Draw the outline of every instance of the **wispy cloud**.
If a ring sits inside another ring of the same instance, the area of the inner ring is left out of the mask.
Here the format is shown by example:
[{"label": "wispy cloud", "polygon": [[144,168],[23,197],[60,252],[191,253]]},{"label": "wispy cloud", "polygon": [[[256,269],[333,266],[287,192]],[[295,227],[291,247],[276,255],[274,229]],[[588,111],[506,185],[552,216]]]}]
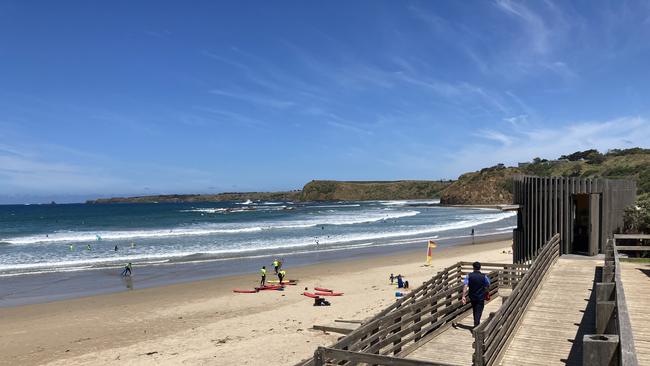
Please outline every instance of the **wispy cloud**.
[{"label": "wispy cloud", "polygon": [[485,143],[466,145],[457,155],[452,163],[467,169],[475,169],[500,163],[514,164],[519,161],[528,161],[535,157],[556,158],[561,155],[580,150],[595,148],[604,151],[614,148],[621,148],[639,146],[646,146],[650,138],[650,120],[644,117],[624,117],[603,121],[575,122],[553,128],[549,127],[541,127],[518,131],[513,130],[501,131],[494,130],[484,131],[475,135],[485,140]]},{"label": "wispy cloud", "polygon": [[509,0],[497,0],[496,2],[497,8],[520,21],[524,30],[527,35],[530,47],[535,53],[543,55],[549,53],[550,49],[549,34],[550,32],[545,23],[542,17],[530,9],[522,3]]},{"label": "wispy cloud", "polygon": [[227,97],[240,100],[257,105],[279,109],[285,109],[293,106],[296,104],[292,101],[286,100],[274,99],[271,97],[263,95],[260,95],[248,92],[236,92],[217,89],[213,89],[209,92],[215,95]]}]

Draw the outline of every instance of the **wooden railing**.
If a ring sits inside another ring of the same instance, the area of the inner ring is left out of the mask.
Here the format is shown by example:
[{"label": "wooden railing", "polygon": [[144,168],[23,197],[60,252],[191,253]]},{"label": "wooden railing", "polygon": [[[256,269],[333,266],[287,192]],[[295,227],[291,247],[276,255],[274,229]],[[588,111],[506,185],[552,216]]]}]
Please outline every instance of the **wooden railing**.
[{"label": "wooden railing", "polygon": [[602,274],[602,281],[596,285],[596,334],[584,336],[583,357],[587,360],[596,360],[622,366],[637,366],[638,362],[635,349],[632,328],[627,307],[621,275],[621,270],[619,250],[631,251],[650,250],[649,246],[616,246],[616,239],[648,239],[648,235],[622,235],[616,234],[613,239],[608,239],[605,248],[605,261]]},{"label": "wooden railing", "polygon": [[[373,358],[372,364],[385,365],[420,365],[422,361],[417,361],[400,358],[406,356],[421,345],[449,327],[454,320],[471,308],[471,304],[462,305],[463,277],[468,271],[469,262],[458,262],[442,271],[406,296],[382,311],[366,323],[328,348],[322,347],[316,351],[314,358],[299,365],[322,365],[332,362],[343,365],[349,362],[362,362],[354,360]],[[521,265],[486,263],[484,269],[493,270],[488,273],[491,283],[489,290],[490,294],[495,297],[501,284],[501,276],[505,279],[506,288],[517,282],[522,278],[527,266]],[[394,363],[381,363],[391,359]],[[441,365],[429,363],[427,365]]]},{"label": "wooden railing", "polygon": [[491,315],[488,320],[482,323],[473,330],[474,340],[474,357],[473,364],[477,366],[492,365],[496,363],[509,343],[531,300],[539,289],[544,278],[549,269],[555,262],[559,256],[559,250],[560,236],[556,233],[541,249],[524,275],[514,288],[511,294],[498,311]]}]

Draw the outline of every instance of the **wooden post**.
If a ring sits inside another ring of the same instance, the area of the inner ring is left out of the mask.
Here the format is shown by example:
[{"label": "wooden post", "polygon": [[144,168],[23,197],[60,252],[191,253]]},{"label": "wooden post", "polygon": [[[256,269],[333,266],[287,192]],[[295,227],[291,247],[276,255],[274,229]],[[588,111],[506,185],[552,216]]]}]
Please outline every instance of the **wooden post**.
[{"label": "wooden post", "polygon": [[619,366],[619,339],[618,335],[583,335],[583,366]]},{"label": "wooden post", "polygon": [[473,366],[485,366],[483,354],[484,335],[481,331],[473,330],[474,340],[474,347]]},{"label": "wooden post", "polygon": [[596,303],[596,334],[612,334],[616,333],[615,317],[614,317],[616,305],[614,301],[601,301]]},{"label": "wooden post", "polygon": [[324,364],[324,360],[322,347],[318,347],[314,354],[314,365],[317,366],[323,366]]},{"label": "wooden post", "polygon": [[596,283],[596,298],[597,302],[608,301],[615,301],[615,282],[604,282],[602,283]]}]

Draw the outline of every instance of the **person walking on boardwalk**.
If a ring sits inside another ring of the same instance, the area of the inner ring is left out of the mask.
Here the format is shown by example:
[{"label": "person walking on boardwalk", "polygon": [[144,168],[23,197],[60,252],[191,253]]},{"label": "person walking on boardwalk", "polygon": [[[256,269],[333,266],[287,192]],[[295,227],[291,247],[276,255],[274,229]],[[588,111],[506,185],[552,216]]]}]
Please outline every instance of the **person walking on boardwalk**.
[{"label": "person walking on boardwalk", "polygon": [[280,285],[282,285],[283,281],[283,280],[286,276],[286,271],[284,270],[280,270],[277,275],[278,275],[278,277]]},{"label": "person walking on boardwalk", "polygon": [[132,269],[132,265],[130,261],[127,265],[125,265],[124,269],[121,274],[122,278],[123,277],[127,276],[127,272],[129,277],[130,275],[131,277]]},{"label": "person walking on boardwalk", "polygon": [[481,265],[478,261],[473,263],[473,271],[466,276],[464,280],[464,287],[462,297],[462,303],[467,304],[467,295],[469,294],[473,312],[474,323],[474,327],[479,325],[483,310],[486,293],[490,285],[490,281],[488,277],[480,272]]},{"label": "person walking on boardwalk", "polygon": [[264,286],[266,281],[266,273],[267,275],[266,267],[264,266],[262,266],[261,270],[260,268],[260,273],[261,277],[260,286]]}]

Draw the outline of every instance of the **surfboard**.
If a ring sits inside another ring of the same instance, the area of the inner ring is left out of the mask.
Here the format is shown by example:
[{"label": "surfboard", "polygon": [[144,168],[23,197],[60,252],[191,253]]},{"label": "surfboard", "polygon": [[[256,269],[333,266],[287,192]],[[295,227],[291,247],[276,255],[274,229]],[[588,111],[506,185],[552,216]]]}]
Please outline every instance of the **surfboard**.
[{"label": "surfboard", "polygon": [[304,291],[306,292],[303,292],[303,295],[311,298],[318,298],[319,296],[315,294],[308,292]]},{"label": "surfboard", "polygon": [[329,292],[333,292],[333,290],[325,288],[318,287],[314,287],[314,288],[316,291]]},{"label": "surfboard", "polygon": [[323,296],[340,296],[344,294],[345,293],[328,292],[315,292],[316,295]]}]

